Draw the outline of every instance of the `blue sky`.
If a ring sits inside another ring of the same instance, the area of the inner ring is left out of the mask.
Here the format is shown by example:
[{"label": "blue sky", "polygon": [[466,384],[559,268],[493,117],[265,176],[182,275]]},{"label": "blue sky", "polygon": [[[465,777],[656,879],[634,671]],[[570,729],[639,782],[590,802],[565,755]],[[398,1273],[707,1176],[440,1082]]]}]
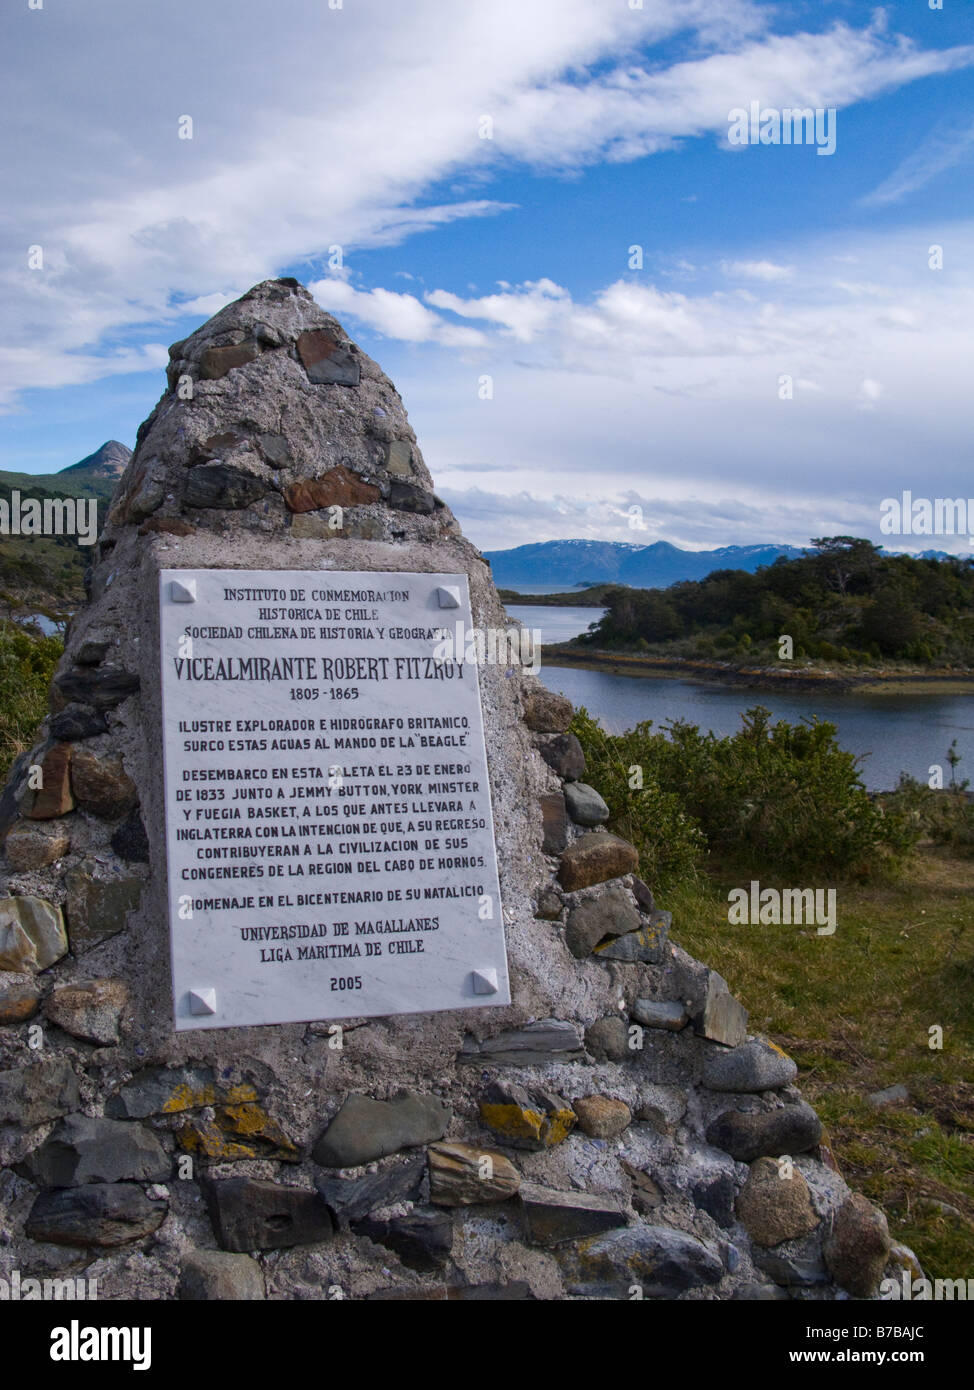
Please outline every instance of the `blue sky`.
[{"label": "blue sky", "polygon": [[[162,390],[165,348],[253,283],[272,274],[296,274],[397,382],[435,480],[473,540],[487,549],[567,535],[700,546],[773,540],[802,544],[812,535],[846,530],[878,539],[879,501],[906,488],[925,496],[968,495],[974,264],[974,25],[968,0],[902,0],[880,7],[843,0],[776,5],[739,0],[500,0],[465,7],[448,1],[282,0],[269,27],[263,0],[172,1],[152,14],[115,0],[29,10],[25,3],[0,19],[9,113],[0,237],[0,287],[8,328],[0,353],[0,467],[41,473],[69,465],[111,436],[129,443]],[[730,146],[728,113],[755,100],[764,108],[835,108],[836,152],[820,156],[814,146]],[[43,248],[43,269],[27,269],[29,246]],[[193,139],[178,139],[179,117],[193,116]],[[643,508],[644,528],[629,527],[631,505]],[[932,245],[943,247],[943,269],[930,269]],[[483,375],[493,378],[493,399],[478,396]],[[338,244],[344,265],[329,269],[329,248]],[[631,246],[642,247],[642,268],[629,268]]]}]

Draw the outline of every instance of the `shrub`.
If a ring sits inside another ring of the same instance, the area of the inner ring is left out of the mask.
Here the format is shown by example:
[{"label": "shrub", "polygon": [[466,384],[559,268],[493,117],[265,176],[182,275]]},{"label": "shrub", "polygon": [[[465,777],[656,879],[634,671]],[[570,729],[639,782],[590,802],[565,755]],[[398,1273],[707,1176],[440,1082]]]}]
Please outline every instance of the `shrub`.
[{"label": "shrub", "polygon": [[47,712],[48,688],[63,648],[61,637],[32,636],[13,623],[0,623],[0,776],[5,777],[14,758],[32,743],[35,731]]}]

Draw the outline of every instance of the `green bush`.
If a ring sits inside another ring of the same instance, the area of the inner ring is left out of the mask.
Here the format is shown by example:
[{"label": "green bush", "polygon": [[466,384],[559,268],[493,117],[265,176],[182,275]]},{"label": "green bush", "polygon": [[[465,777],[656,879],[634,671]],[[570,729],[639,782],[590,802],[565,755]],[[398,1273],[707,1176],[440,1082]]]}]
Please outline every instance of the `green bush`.
[{"label": "green bush", "polygon": [[[856,757],[838,746],[835,726],[826,722],[770,723],[770,710],[758,706],[743,714],[741,731],[721,738],[679,720],[658,731],[648,721],[621,735],[607,735],[583,709],[572,725],[585,751],[590,776],[610,806],[613,827],[638,846],[644,874],[662,888],[698,874],[707,856],[720,871],[802,880],[810,875],[870,877],[892,869],[919,838],[920,828],[907,814],[871,799],[861,781]],[[631,768],[642,768],[643,790],[630,787]]]},{"label": "green bush", "polygon": [[37,727],[46,714],[48,705],[48,688],[64,647],[61,637],[32,636],[13,623],[0,623],[0,778],[5,778],[13,759],[32,743]]}]

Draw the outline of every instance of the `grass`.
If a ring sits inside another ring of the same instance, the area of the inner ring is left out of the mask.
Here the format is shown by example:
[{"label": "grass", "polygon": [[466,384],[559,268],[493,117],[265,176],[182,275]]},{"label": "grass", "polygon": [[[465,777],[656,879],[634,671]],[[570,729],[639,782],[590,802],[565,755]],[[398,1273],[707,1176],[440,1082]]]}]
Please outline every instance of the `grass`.
[{"label": "grass", "polygon": [[[683,948],[721,972],[750,1012],[750,1030],[765,1033],[791,1053],[799,1066],[799,1084],[826,1124],[834,1152],[849,1184],[884,1207],[893,1237],[914,1249],[930,1278],[974,1278],[974,924],[970,906],[974,889],[974,862],[923,843],[896,884],[838,884],[836,934],[819,938],[812,927],[730,926],[727,920],[727,890],[742,883],[711,880],[670,893],[664,905],[674,913],[674,937]],[[908,1087],[909,1101],[877,1111],[867,1103],[868,1095],[898,1082]],[[943,1049],[930,1049],[931,1027],[943,1028]]]}]

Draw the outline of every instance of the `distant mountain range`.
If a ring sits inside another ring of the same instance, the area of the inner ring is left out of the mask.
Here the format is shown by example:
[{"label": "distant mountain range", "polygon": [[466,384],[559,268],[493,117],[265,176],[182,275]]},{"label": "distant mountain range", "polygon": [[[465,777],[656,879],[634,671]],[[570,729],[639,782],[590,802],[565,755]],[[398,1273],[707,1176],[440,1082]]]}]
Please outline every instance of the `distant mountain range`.
[{"label": "distant mountain range", "polygon": [[[663,588],[684,580],[698,580],[718,569],[736,569],[751,572],[773,563],[780,555],[792,560],[804,554],[803,548],[786,545],[732,545],[711,550],[689,551],[661,541],[643,547],[629,543],[572,539],[529,544],[506,550],[484,552],[490,562],[495,583],[501,588],[516,589],[523,585],[582,587],[610,582],[638,588]],[[946,559],[948,553],[937,549],[918,552],[921,558]]]},{"label": "distant mountain range", "polygon": [[665,587],[682,580],[697,580],[718,569],[742,569],[752,572],[782,556],[795,559],[803,553],[800,548],[784,545],[733,545],[705,551],[689,551],[661,541],[645,546],[616,542],[584,540],[564,540],[524,545],[509,550],[485,552],[490,561],[495,584],[511,589],[524,584],[573,586],[611,582],[637,587]]}]

